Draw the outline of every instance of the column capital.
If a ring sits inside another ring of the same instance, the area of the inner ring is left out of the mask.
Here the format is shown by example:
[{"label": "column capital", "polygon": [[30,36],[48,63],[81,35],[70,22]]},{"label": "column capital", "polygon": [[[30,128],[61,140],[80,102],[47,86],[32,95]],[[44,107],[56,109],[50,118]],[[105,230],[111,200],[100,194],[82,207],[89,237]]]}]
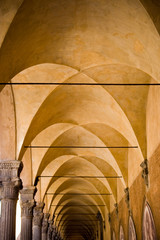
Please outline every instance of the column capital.
[{"label": "column capital", "polygon": [[44,203],[38,203],[34,208],[33,213],[34,217],[33,218],[33,224],[34,226],[38,226],[41,227],[43,217],[43,213]]},{"label": "column capital", "polygon": [[15,222],[16,208],[16,204],[18,197],[19,190],[22,188],[22,183],[20,179],[20,174],[23,165],[21,161],[13,160],[0,160],[0,189],[1,209],[1,234],[1,239],[14,240],[15,238]]},{"label": "column capital", "polygon": [[48,221],[50,214],[48,213],[44,213],[42,224],[42,233],[46,233],[48,229]]},{"label": "column capital", "polygon": [[[21,196],[21,203],[22,211],[25,207],[28,208],[28,207],[31,208],[34,206],[35,206],[35,204],[34,197],[37,190],[38,189],[34,186],[28,186],[24,187],[20,192]],[[21,212],[23,213],[23,211]],[[23,214],[21,215],[23,216]]]},{"label": "column capital", "polygon": [[34,199],[31,200],[23,202],[21,202],[21,214],[22,218],[23,216],[31,218],[33,217],[33,207],[35,206],[35,202]]},{"label": "column capital", "polygon": [[34,198],[36,191],[37,193],[37,188],[34,186],[27,186],[23,187],[24,188],[20,191],[21,195],[21,200],[25,200],[25,199],[29,200]]},{"label": "column capital", "polygon": [[23,188],[22,187],[22,183],[19,177],[23,165],[22,162],[15,160],[0,160],[0,175],[1,191],[0,198],[3,199],[18,199],[18,195],[19,189]]},{"label": "column capital", "polygon": [[23,163],[21,161],[15,160],[0,160],[0,181],[2,182],[11,181],[17,178],[19,178],[20,174],[20,171],[21,173],[23,167]]}]

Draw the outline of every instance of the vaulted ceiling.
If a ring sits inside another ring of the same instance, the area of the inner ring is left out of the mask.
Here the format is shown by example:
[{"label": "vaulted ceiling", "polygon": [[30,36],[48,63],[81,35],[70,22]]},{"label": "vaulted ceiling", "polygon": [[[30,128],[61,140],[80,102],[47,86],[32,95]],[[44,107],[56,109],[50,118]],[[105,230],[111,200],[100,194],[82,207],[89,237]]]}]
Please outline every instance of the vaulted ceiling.
[{"label": "vaulted ceiling", "polygon": [[[159,134],[148,150],[147,130],[151,124],[147,120],[152,108],[148,101],[160,93],[148,83],[157,83],[160,78],[160,40],[159,36],[160,26],[159,20],[160,6],[158,1],[118,0],[120,1],[104,0],[93,1],[89,0],[56,0],[52,1],[48,0],[15,0],[1,0],[0,5],[0,13],[1,17],[0,26],[2,33],[0,39],[0,82],[5,84],[1,86],[0,104],[1,110],[1,133],[5,140],[1,145],[1,157],[6,157],[6,151],[12,157],[23,161],[24,167],[22,174],[23,184],[25,186],[34,184],[39,175],[36,200],[45,202],[45,210],[55,215],[55,223],[59,230],[65,230],[71,235],[78,237],[90,236],[94,231],[96,224],[96,215],[99,210],[104,220],[108,219],[107,214],[113,210],[115,203],[120,201],[124,194],[124,188],[130,187],[141,170],[140,163],[152,153],[160,138]],[[119,146],[137,148],[108,148],[108,146],[118,147]],[[78,220],[79,225],[71,226]],[[108,82],[112,85],[100,85]],[[140,85],[127,85],[139,83],[144,85]],[[8,82],[13,84],[4,86]],[[70,233],[69,229],[75,230]],[[73,86],[72,83],[79,83]],[[45,146],[39,148],[35,146]]]}]

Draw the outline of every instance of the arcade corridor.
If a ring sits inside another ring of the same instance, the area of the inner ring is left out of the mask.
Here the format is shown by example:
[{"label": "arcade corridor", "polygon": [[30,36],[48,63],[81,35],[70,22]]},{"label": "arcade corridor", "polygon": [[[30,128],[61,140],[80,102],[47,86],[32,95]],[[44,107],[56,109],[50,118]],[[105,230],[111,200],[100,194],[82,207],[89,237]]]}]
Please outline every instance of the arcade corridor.
[{"label": "arcade corridor", "polygon": [[160,239],[160,107],[160,5],[159,0],[0,0],[0,240],[156,240]]}]

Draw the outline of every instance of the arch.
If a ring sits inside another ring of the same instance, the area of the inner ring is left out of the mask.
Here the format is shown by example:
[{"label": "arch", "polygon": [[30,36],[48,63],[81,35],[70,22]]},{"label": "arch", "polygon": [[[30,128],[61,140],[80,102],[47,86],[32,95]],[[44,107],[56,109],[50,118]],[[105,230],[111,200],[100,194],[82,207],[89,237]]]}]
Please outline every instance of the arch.
[{"label": "arch", "polygon": [[13,92],[11,86],[5,86],[1,92],[0,93],[0,138],[0,159],[3,160],[9,159],[13,160],[16,159],[16,142],[17,144],[16,137],[17,130],[16,127],[16,122],[15,105]]},{"label": "arch", "polygon": [[158,240],[157,236],[156,229],[152,213],[149,203],[146,200],[144,207],[143,215],[142,232],[142,239],[144,240],[148,239],[146,240]]},{"label": "arch", "polygon": [[137,239],[135,227],[133,220],[133,219],[130,215],[129,217],[129,240],[136,240]]},{"label": "arch", "polygon": [[124,231],[122,225],[120,225],[119,236],[119,240],[124,240],[125,239],[124,235]]},{"label": "arch", "polygon": [[[121,0],[115,4],[110,0],[106,8],[106,1],[97,1],[94,5],[91,0],[86,2],[81,0],[80,9],[77,5],[77,1],[69,0],[66,5],[65,0],[55,1],[53,5],[49,0],[44,1],[40,0],[40,6],[38,6],[37,1],[32,1],[32,10],[28,1],[24,1],[21,7],[21,11],[18,11],[7,33],[1,49],[0,66],[2,70],[1,80],[6,82],[12,77],[23,69],[36,64],[44,62],[59,62],[73,66],[79,69],[99,63],[118,61],[122,63],[128,63],[139,66],[143,69],[149,69],[149,72],[159,72],[159,58],[157,48],[159,45],[159,36],[153,23],[141,3],[137,0],[132,3]],[[73,58],[68,59],[68,48]],[[76,24],[81,19],[83,19],[84,24]],[[38,25],[41,18],[42,24],[40,29]],[[40,41],[43,44],[40,48],[37,43]],[[30,16],[30,22],[25,21],[28,16]],[[137,15],[139,16],[138,21],[134,22]],[[87,8],[91,8],[93,11],[86,11]],[[155,57],[150,61],[150,55]],[[121,24],[118,24],[119,19],[121,19]],[[9,57],[6,52],[10,52]],[[154,47],[153,40],[156,42]],[[32,26],[29,24],[32,20]],[[121,11],[118,10],[121,6]],[[58,30],[61,26],[61,31]],[[72,31],[72,26],[75,31]],[[63,28],[61,25],[63,21]],[[58,36],[59,41],[56,40]]]}]

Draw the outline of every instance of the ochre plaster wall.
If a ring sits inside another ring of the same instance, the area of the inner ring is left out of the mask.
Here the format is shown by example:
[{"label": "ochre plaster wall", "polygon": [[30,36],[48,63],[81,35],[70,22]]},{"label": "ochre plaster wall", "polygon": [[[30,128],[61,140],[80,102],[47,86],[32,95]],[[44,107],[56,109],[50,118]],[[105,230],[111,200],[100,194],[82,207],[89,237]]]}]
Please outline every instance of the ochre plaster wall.
[{"label": "ochre plaster wall", "polygon": [[[155,223],[157,234],[157,238],[160,239],[160,223],[159,219],[160,213],[160,205],[159,201],[160,197],[159,178],[160,164],[160,145],[159,145],[149,160],[149,179],[150,185],[148,189],[145,186],[145,184],[141,174],[138,176],[130,188],[130,204],[133,218],[136,230],[137,238],[137,240],[142,240],[142,225],[143,213],[144,203],[146,199],[151,208],[153,216]],[[119,207],[119,217],[116,216],[115,210],[112,212],[111,217],[111,234],[113,230],[114,230],[116,234],[116,239],[119,239],[119,229],[120,225],[122,225],[124,230],[125,238],[126,239],[128,239],[128,220],[129,216],[127,206],[125,202],[125,197],[123,197],[123,198],[118,205]]]}]

